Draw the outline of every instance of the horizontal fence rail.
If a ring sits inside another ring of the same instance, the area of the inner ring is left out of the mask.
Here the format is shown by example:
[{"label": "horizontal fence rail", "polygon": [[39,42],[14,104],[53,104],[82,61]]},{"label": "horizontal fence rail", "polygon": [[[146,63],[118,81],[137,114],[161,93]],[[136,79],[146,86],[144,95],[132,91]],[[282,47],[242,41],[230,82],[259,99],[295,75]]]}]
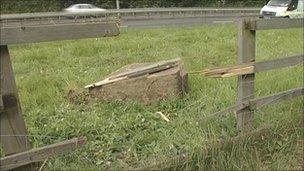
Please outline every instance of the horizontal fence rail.
[{"label": "horizontal fence rail", "polygon": [[302,96],[304,96],[304,89],[303,87],[299,87],[297,88],[285,91],[280,92],[272,95],[261,97],[245,101],[242,102],[242,103],[234,105],[222,110],[209,115],[206,117],[200,118],[201,121],[205,121],[209,118],[225,116],[229,114],[230,113],[236,112],[247,108],[251,110],[253,110],[258,109],[267,105],[278,103],[285,100],[288,100]]},{"label": "horizontal fence rail", "polygon": [[73,151],[78,148],[84,146],[86,142],[86,138],[84,137],[80,137],[82,138],[76,138],[69,140],[68,140],[40,148],[32,149],[31,150],[1,158],[0,161],[0,170],[9,170],[14,169],[27,164],[38,162],[40,162],[50,157],[60,154]]},{"label": "horizontal fence rail", "polygon": [[304,62],[304,54],[290,57],[276,59],[267,61],[257,62],[256,62],[254,70],[256,72],[261,72],[276,69],[293,66],[303,64]]},{"label": "horizontal fence rail", "polygon": [[288,19],[290,18],[276,18],[272,19],[263,19],[251,21],[246,22],[248,29],[253,30],[262,30],[275,29],[279,29],[298,28],[303,28],[304,26],[304,18]]},{"label": "horizontal fence rail", "polygon": [[120,31],[118,26],[116,22],[101,22],[99,23],[81,23],[61,24],[49,25],[25,26],[21,27],[1,28],[1,39],[0,45],[14,44],[23,43],[30,43],[51,41],[66,40],[86,38],[102,37],[113,36],[119,35]]},{"label": "horizontal fence rail", "polygon": [[258,14],[258,9],[244,8],[246,9],[224,9],[226,8],[218,9],[214,8],[210,9],[200,8],[179,8],[175,9],[154,9],[116,10],[109,10],[105,12],[91,13],[70,13],[66,12],[48,13],[37,13],[15,14],[0,15],[1,40],[0,45],[23,43],[43,42],[47,41],[97,37],[110,36],[114,36],[119,34],[119,26],[122,20],[126,26],[133,25],[136,27],[140,27],[143,25],[149,25],[146,27],[152,27],[153,23],[150,23],[149,19],[155,19],[155,21],[160,21],[154,23],[156,25],[160,23],[185,23],[185,25],[190,24],[186,18],[192,18],[191,23],[198,23],[204,21],[196,21],[206,17],[232,16],[236,17],[247,16],[253,16]]}]

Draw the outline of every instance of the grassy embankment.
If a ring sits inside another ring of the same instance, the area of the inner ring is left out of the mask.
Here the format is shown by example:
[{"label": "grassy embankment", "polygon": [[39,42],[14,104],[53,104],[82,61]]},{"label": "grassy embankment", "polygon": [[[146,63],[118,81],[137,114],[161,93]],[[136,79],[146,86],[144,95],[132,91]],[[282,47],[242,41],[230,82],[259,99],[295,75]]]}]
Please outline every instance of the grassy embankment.
[{"label": "grassy embankment", "polygon": [[[235,115],[213,120],[203,124],[198,124],[198,119],[236,103],[236,78],[218,79],[205,78],[199,75],[190,75],[189,80],[191,91],[181,100],[169,100],[146,106],[141,105],[135,102],[117,102],[111,103],[92,101],[87,104],[74,104],[69,102],[67,94],[70,89],[81,88],[88,84],[100,80],[108,74],[125,65],[136,62],[156,61],[160,60],[181,57],[187,71],[198,70],[218,66],[224,66],[237,63],[237,29],[233,26],[208,26],[188,28],[167,28],[151,30],[123,30],[120,37],[20,45],[10,46],[18,87],[20,93],[23,111],[27,124],[31,140],[35,147],[46,145],[58,141],[74,137],[85,136],[89,139],[84,149],[64,156],[49,159],[46,166],[49,169],[79,169],[140,168],[184,153],[192,160],[180,168],[220,169],[300,169],[303,155],[303,102],[301,98],[262,108],[255,113],[254,126],[259,127],[265,124],[272,124],[272,133],[262,139],[255,141],[245,141],[221,147],[211,144],[212,140],[221,139],[225,140],[237,135]],[[257,61],[303,53],[303,29],[289,29],[291,30],[262,31],[257,33]],[[296,87],[303,86],[303,68],[300,66],[257,74],[256,89],[256,96],[262,96]],[[162,111],[172,121],[168,124],[155,112]]]}]

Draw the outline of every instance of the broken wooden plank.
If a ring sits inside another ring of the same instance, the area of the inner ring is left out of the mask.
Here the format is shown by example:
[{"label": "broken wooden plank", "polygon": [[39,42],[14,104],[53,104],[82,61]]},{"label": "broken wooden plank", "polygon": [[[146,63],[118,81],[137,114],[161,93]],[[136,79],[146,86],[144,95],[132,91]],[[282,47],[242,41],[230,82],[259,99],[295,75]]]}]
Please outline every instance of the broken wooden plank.
[{"label": "broken wooden plank", "polygon": [[254,73],[254,65],[252,64],[248,64],[244,65],[240,65],[232,66],[227,67],[219,68],[204,70],[202,72],[203,75],[207,77],[216,78],[223,78],[235,76],[242,75],[251,74],[249,73]]},{"label": "broken wooden plank", "polygon": [[253,73],[254,67],[255,66],[249,66],[247,67],[240,68],[238,69],[234,69],[229,72],[222,75],[223,78],[234,76],[241,75],[245,75],[250,73],[251,74]]},{"label": "broken wooden plank", "polygon": [[156,63],[154,63],[150,65],[137,68],[109,77],[99,82],[85,86],[85,88],[91,88],[108,84],[118,81],[124,80],[125,79],[137,77],[158,72],[172,68],[178,65],[180,61],[180,60],[178,57],[177,59],[167,60],[168,61],[163,61]]},{"label": "broken wooden plank", "polygon": [[105,85],[109,84],[119,81],[121,81],[129,78],[126,76],[124,77],[120,77],[115,79],[109,80],[111,79],[107,78],[106,79],[99,82],[95,83],[85,86],[86,90],[88,88],[92,88]]},{"label": "broken wooden plank", "polygon": [[204,70],[201,72],[204,76],[209,77],[218,78],[222,78],[240,75],[243,75],[255,73],[262,72],[275,69],[293,66],[301,64],[303,64],[304,60],[304,55],[296,55],[298,56],[294,56],[283,58],[266,61],[258,62],[253,62],[245,64],[226,67],[220,68],[208,69]]},{"label": "broken wooden plank", "polygon": [[279,29],[298,28],[303,28],[304,23],[304,19],[302,18],[291,19],[287,18],[274,18],[272,19],[262,19],[254,20],[250,21],[247,25],[247,29],[254,30],[262,30],[275,29]]},{"label": "broken wooden plank", "polygon": [[99,23],[75,23],[65,24],[43,25],[30,26],[14,27],[1,27],[0,45],[16,44],[21,43],[31,43],[52,41],[65,40],[77,39],[88,38],[105,37],[112,36],[116,36],[120,33],[118,25],[116,22],[101,22]]},{"label": "broken wooden plank", "polygon": [[61,154],[72,151],[78,148],[83,146],[86,142],[86,138],[84,137],[80,137],[82,138],[76,138],[69,140],[57,143],[47,146],[39,148],[33,149],[20,153],[11,155],[0,159],[0,170],[9,170],[32,163],[37,162],[44,161],[46,158],[51,157],[55,155]]},{"label": "broken wooden plank", "polygon": [[206,76],[210,76],[216,74],[224,74],[230,71],[231,70],[239,69],[245,67],[249,67],[253,65],[255,63],[245,63],[247,64],[233,65],[235,66],[223,67],[218,67],[210,69],[206,69],[202,71],[201,71],[197,73],[201,73]]},{"label": "broken wooden plank", "polygon": [[114,77],[110,77],[110,79],[114,79],[116,78],[123,77],[127,76],[131,78],[139,76],[153,73],[169,69],[173,67],[178,65],[180,61],[180,58],[175,58],[177,59],[173,59],[165,61],[158,62],[154,64],[151,64],[151,65],[138,68],[135,69],[127,72],[116,75]]}]

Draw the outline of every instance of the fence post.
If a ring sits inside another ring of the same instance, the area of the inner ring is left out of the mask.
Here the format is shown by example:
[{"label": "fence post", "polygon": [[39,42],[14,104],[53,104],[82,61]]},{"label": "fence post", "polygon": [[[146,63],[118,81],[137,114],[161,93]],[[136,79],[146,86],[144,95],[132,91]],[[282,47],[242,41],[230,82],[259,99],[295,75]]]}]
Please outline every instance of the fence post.
[{"label": "fence post", "polygon": [[5,155],[9,155],[25,151],[31,148],[31,146],[26,136],[27,132],[25,123],[21,114],[21,107],[19,101],[18,93],[16,87],[14,75],[9,53],[7,46],[2,46],[1,44],[0,49],[0,89],[3,106],[3,110],[1,110],[0,122],[1,124],[1,135],[0,139],[3,146]]},{"label": "fence post", "polygon": [[[0,45],[0,95],[1,101],[0,120],[0,140],[2,144],[5,156],[9,156],[14,154],[23,152],[27,150],[31,149],[31,145],[28,139],[27,134],[27,130],[26,125],[21,113],[21,107],[20,103],[14,75],[8,47],[7,45]],[[29,164],[24,166],[19,167],[18,170],[37,170],[35,164]]]},{"label": "fence post", "polygon": [[[238,60],[239,64],[251,62],[255,62],[255,39],[256,31],[254,30],[249,30],[248,27],[251,24],[249,19],[242,19],[239,23],[239,27],[238,48]],[[254,98],[254,85],[255,75],[254,73],[252,74],[242,75],[238,77],[238,96],[237,103],[240,104],[245,101]],[[253,129],[253,118],[254,112],[249,109],[249,107],[236,112],[237,113],[237,127],[240,132],[247,132]]]}]

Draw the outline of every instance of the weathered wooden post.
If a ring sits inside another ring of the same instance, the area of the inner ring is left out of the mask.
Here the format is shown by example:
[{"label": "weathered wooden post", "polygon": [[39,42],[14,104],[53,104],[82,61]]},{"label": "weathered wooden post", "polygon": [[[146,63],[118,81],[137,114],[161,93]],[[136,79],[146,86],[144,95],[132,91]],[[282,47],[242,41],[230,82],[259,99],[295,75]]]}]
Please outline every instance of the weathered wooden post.
[{"label": "weathered wooden post", "polygon": [[1,119],[0,118],[1,126],[1,134],[0,138],[2,143],[5,155],[9,155],[25,151],[31,148],[31,146],[26,135],[27,135],[27,131],[25,123],[21,113],[21,108],[17,91],[16,86],[13,70],[9,53],[7,45],[1,45],[0,59],[0,69],[1,77],[0,81],[1,93],[1,100],[3,104],[3,108],[0,115]]},{"label": "weathered wooden post", "polygon": [[[254,30],[250,30],[250,20],[246,19],[240,20],[239,27],[238,50],[238,60],[239,64],[247,63],[256,61],[255,60],[255,41],[256,31]],[[243,102],[254,98],[254,85],[255,75],[253,72],[252,74],[248,74],[239,76],[238,79],[238,104],[244,103]],[[253,127],[253,118],[254,112],[249,109],[251,108],[247,107],[239,111],[237,111],[237,126],[238,130],[242,132],[246,132],[250,131]]]}]

